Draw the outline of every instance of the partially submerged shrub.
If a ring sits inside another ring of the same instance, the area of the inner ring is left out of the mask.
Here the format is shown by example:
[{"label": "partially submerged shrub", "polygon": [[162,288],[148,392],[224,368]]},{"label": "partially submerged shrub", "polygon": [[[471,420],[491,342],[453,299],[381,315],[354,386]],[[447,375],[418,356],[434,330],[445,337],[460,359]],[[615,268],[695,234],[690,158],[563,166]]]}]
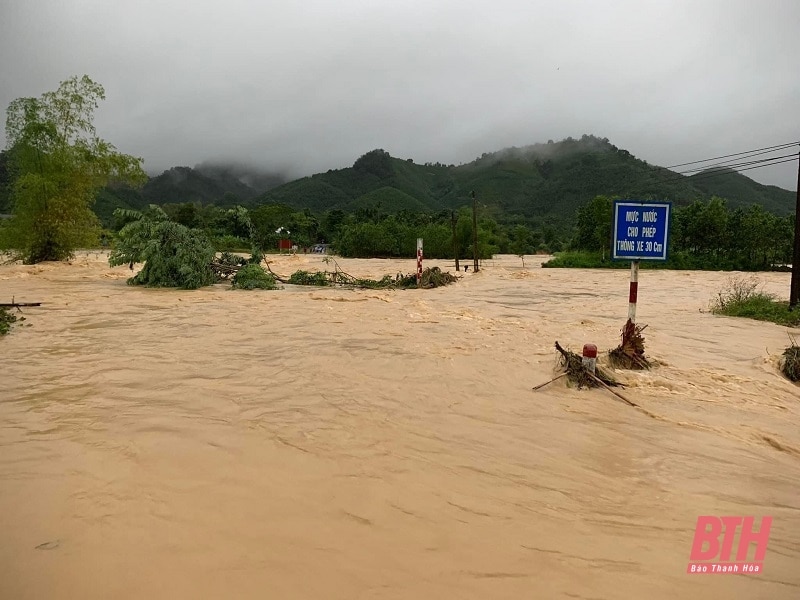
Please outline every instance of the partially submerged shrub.
[{"label": "partially submerged shrub", "polygon": [[298,270],[289,276],[288,283],[296,285],[325,286],[329,285],[328,275],[324,272],[310,272],[302,270]]},{"label": "partially submerged shrub", "polygon": [[782,373],[789,379],[794,382],[800,381],[800,346],[798,346],[794,338],[791,337],[792,345],[785,349],[781,359],[780,366]]},{"label": "partially submerged shrub", "polygon": [[109,257],[109,265],[116,266],[144,262],[144,266],[138,274],[128,280],[129,284],[156,287],[175,287],[187,289],[194,289],[214,283],[215,277],[210,266],[215,256],[215,251],[202,232],[168,220],[167,215],[158,207],[152,205],[148,213],[136,213],[132,211],[119,211],[121,216],[129,216],[135,219],[120,230],[115,247]]},{"label": "partially submerged shrub", "polygon": [[[8,334],[13,323],[17,322],[17,316],[10,311],[4,307],[0,307],[0,335]],[[19,320],[24,320],[24,316],[23,318]]]},{"label": "partially submerged shrub", "polygon": [[795,326],[800,325],[800,311],[790,311],[788,302],[778,300],[774,295],[764,292],[760,289],[761,283],[755,276],[748,277],[734,277],[728,280],[726,287],[718,293],[716,298],[711,303],[711,312],[722,315],[748,318],[766,321],[789,326]]},{"label": "partially submerged shrub", "polygon": [[762,283],[756,276],[734,276],[729,278],[726,283],[724,288],[717,293],[717,297],[712,302],[711,308],[712,312],[725,314],[725,312],[753,302],[773,301],[775,297],[760,290]]},{"label": "partially submerged shrub", "polygon": [[277,288],[275,279],[271,274],[266,272],[262,266],[251,263],[244,266],[236,272],[232,279],[232,288],[237,289],[249,290],[258,289],[264,289],[271,290]]}]

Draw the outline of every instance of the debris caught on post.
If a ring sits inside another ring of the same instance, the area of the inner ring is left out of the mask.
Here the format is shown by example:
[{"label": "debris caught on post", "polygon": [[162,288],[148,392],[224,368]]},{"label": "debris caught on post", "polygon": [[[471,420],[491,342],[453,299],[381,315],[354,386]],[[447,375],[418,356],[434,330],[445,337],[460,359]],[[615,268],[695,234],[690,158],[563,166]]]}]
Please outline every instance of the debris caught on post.
[{"label": "debris caught on post", "polygon": [[651,364],[645,355],[643,331],[648,325],[637,325],[629,319],[626,323],[622,330],[622,340],[620,345],[609,352],[609,360],[612,366],[616,368],[642,370],[651,368]]},{"label": "debris caught on post", "polygon": [[582,357],[575,353],[564,349],[556,340],[555,345],[556,350],[562,355],[561,362],[561,366],[565,371],[570,382],[577,384],[578,388],[587,387],[599,387],[598,381],[608,386],[616,387],[622,385],[608,373],[598,366],[595,367],[595,374],[593,374],[584,366]]}]

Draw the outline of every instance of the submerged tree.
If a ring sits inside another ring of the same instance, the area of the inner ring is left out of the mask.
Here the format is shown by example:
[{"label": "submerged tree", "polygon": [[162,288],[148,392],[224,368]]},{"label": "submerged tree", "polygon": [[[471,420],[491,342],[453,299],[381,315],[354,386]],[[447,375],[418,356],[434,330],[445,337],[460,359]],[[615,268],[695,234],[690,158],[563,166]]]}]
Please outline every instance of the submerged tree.
[{"label": "submerged tree", "polygon": [[0,248],[16,250],[26,263],[68,259],[77,248],[95,242],[99,226],[98,219],[91,209],[97,192],[109,182],[123,182],[135,185],[146,180],[141,159],[117,152],[114,146],[96,136],[93,120],[94,111],[105,96],[103,87],[86,76],[71,78],[61,83],[56,91],[44,93],[40,98],[20,98],[12,102],[7,109],[6,132],[8,152],[16,177],[12,185],[13,217],[3,230]]},{"label": "submerged tree", "polygon": [[109,257],[109,265],[114,266],[145,262],[144,266],[138,274],[128,280],[129,284],[156,287],[175,287],[187,289],[194,289],[214,283],[215,278],[211,265],[216,253],[202,232],[171,221],[160,207],[153,206],[145,213],[118,209],[115,213],[115,218],[132,220],[120,230],[116,244]]}]

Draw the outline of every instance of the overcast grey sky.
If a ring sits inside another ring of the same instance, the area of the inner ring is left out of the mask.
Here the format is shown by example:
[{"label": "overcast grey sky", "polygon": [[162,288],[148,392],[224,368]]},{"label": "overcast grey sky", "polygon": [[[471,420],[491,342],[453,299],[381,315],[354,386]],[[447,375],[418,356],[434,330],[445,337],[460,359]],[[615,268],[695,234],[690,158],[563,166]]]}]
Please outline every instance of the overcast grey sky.
[{"label": "overcast grey sky", "polygon": [[[95,117],[99,134],[125,152],[143,157],[148,173],[209,160],[238,160],[269,169],[289,169],[295,176],[351,165],[359,155],[376,147],[419,162],[465,163],[486,152],[587,133],[598,135],[652,163],[664,166],[800,140],[800,0],[561,1],[381,0],[192,0],[1,0],[0,9],[0,104],[4,109],[15,97],[40,95],[71,75],[87,74],[105,87],[107,98]],[[797,162],[745,173],[760,181],[796,190]]]}]

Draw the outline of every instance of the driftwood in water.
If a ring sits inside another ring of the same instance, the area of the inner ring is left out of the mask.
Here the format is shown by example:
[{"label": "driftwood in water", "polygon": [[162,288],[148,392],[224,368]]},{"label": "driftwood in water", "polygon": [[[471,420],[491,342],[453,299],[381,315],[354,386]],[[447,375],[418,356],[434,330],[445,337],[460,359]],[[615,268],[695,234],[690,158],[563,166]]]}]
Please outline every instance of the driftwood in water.
[{"label": "driftwood in water", "polygon": [[603,387],[616,396],[625,402],[629,405],[633,407],[638,407],[638,405],[631,401],[598,378],[590,373],[589,375],[598,383]]},{"label": "driftwood in water", "polygon": [[427,268],[422,272],[419,284],[417,282],[416,273],[405,275],[399,272],[396,276],[386,275],[379,280],[355,277],[343,271],[332,257],[330,260],[334,263],[334,271],[317,271],[313,272],[297,271],[287,278],[279,275],[272,271],[268,262],[266,268],[274,276],[276,280],[282,283],[319,286],[337,286],[353,288],[376,289],[406,289],[418,287],[428,289],[447,285],[458,281],[459,277],[443,271],[437,267]]},{"label": "driftwood in water", "polygon": [[11,308],[28,307],[41,306],[42,304],[41,302],[37,302],[29,303],[26,302],[22,303],[10,302],[12,303],[0,303],[0,308]]},{"label": "driftwood in water", "polygon": [[12,296],[12,301],[9,303],[0,303],[0,308],[17,308],[18,311],[22,307],[34,307],[43,305],[41,302],[23,302],[19,303],[15,301],[15,297]]},{"label": "driftwood in water", "polygon": [[564,372],[549,380],[532,388],[533,391],[540,389],[553,382],[563,377],[567,376],[568,373]]},{"label": "driftwood in water", "polygon": [[238,272],[242,265],[232,265],[216,262],[212,262],[210,267],[217,277],[221,279],[225,279],[234,274]]}]

